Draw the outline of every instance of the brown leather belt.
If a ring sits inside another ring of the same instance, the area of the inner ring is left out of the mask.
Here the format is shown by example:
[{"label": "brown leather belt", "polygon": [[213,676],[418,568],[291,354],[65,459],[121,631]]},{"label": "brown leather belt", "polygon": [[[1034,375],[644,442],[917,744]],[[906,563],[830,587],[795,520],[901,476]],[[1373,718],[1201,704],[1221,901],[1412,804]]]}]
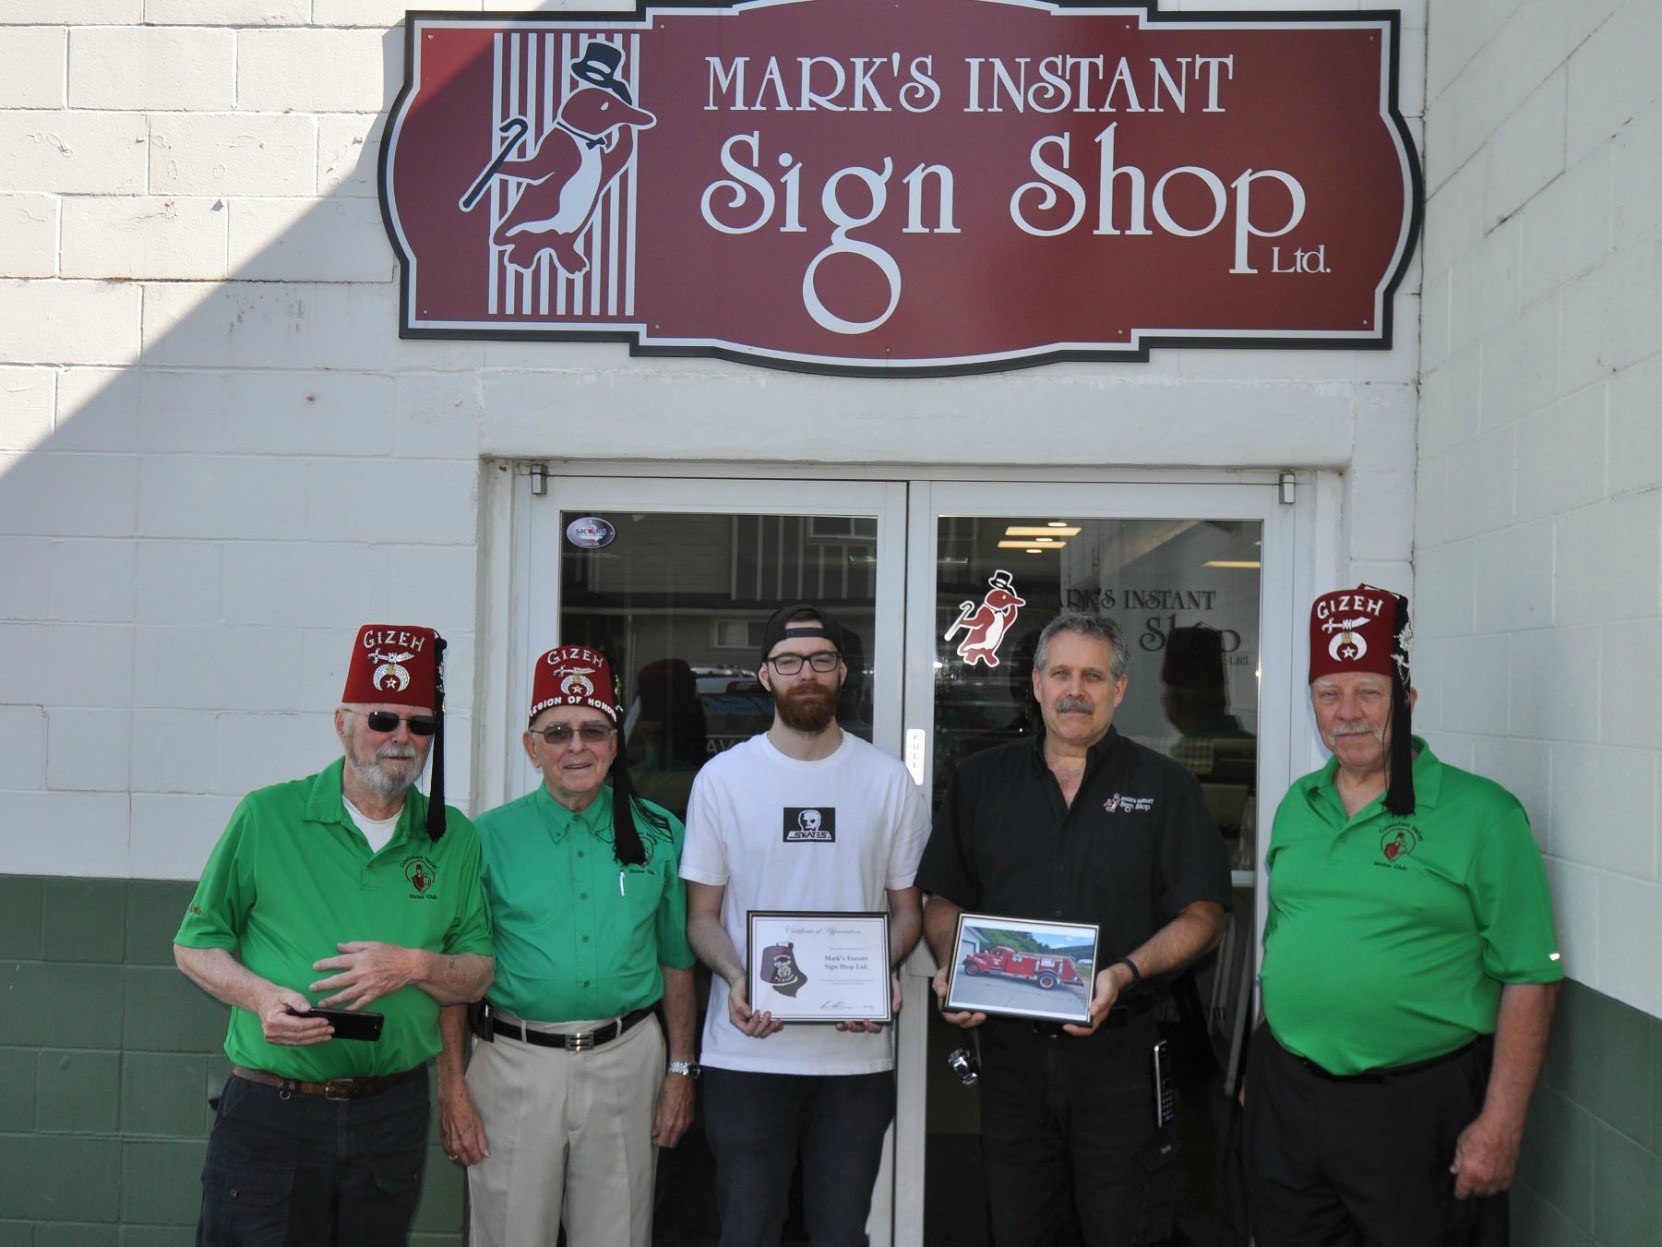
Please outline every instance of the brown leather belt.
[{"label": "brown leather belt", "polygon": [[493,1013],[489,1020],[494,1033],[534,1045],[575,1052],[589,1050],[612,1041],[652,1015],[652,1009],[635,1010],[614,1021],[591,1031],[567,1034],[540,1031],[505,1020]]},{"label": "brown leather belt", "polygon": [[333,1079],[326,1082],[309,1082],[285,1078],[268,1072],[243,1067],[233,1064],[230,1069],[233,1076],[259,1085],[272,1087],[287,1092],[321,1096],[330,1100],[351,1100],[373,1096],[422,1074],[424,1067],[420,1066],[392,1075]]}]

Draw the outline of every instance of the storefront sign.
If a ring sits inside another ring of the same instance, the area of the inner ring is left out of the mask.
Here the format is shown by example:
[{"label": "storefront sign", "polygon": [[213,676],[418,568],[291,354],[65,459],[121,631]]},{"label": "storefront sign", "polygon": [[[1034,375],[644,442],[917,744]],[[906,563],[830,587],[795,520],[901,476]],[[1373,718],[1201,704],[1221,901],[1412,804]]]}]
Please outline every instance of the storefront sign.
[{"label": "storefront sign", "polygon": [[411,13],[407,23],[406,79],[382,147],[381,192],[387,227],[403,266],[403,336],[624,340],[639,354],[711,354],[803,370],[899,375],[999,369],[1060,359],[1145,358],[1150,346],[1389,347],[1392,294],[1413,250],[1421,192],[1417,158],[1396,102],[1397,14],[1197,16],[1137,8],[1088,8],[1006,0],[766,0],[727,7],[647,7],[634,17]]}]

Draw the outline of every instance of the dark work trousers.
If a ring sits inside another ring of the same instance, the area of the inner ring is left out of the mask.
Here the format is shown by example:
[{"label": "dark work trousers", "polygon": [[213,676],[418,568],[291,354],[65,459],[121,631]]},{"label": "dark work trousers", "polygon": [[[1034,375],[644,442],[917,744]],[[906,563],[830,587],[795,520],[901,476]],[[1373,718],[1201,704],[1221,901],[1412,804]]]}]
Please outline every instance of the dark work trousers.
[{"label": "dark work trousers", "polygon": [[883,1139],[894,1112],[895,1094],[893,1071],[861,1075],[819,1076],[742,1072],[706,1066],[703,1073],[705,1136],[715,1161],[721,1247],[778,1247],[786,1219],[792,1174],[801,1150],[804,1222],[811,1247],[860,1247],[867,1242],[865,1227],[881,1157]]},{"label": "dark work trousers", "polygon": [[1287,1050],[1261,1024],[1252,1040],[1245,1087],[1244,1160],[1257,1247],[1494,1247],[1508,1243],[1508,1208],[1506,1194],[1480,1199],[1455,1200],[1451,1165],[1458,1137],[1482,1109],[1493,1047],[1487,1040],[1449,1060],[1401,1073],[1382,1073],[1367,1080],[1341,1080],[1316,1072]]},{"label": "dark work trousers", "polygon": [[1152,1011],[1120,1023],[1123,1014],[1113,1014],[1093,1036],[1079,1038],[1016,1018],[991,1018],[981,1028],[980,1112],[993,1240],[997,1247],[1041,1247],[1069,1240],[1076,1224],[1087,1247],[1111,1247],[1160,1242],[1171,1236],[1175,1202],[1176,1150],[1170,1131],[1156,1124],[1152,1050],[1160,1036]]},{"label": "dark work trousers", "polygon": [[429,1085],[425,1071],[370,1097],[340,1101],[260,1085],[232,1076],[221,1095],[203,1173],[203,1202],[196,1241],[199,1247],[403,1247],[420,1195],[429,1117]]}]

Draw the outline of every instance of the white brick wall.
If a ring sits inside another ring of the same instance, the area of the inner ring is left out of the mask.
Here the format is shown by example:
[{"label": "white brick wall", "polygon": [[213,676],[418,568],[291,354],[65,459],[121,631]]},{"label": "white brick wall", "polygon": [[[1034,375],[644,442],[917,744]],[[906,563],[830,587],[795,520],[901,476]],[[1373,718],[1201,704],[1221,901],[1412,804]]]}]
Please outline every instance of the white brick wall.
[{"label": "white brick wall", "polygon": [[[1662,5],[1653,0],[1611,0],[1575,5],[1528,0],[1506,5],[1437,4],[1430,13],[1428,62],[1426,288],[1416,516],[1418,680],[1452,702],[1426,716],[1438,745],[1519,789],[1548,851],[1568,972],[1597,989],[1662,1017],[1652,956],[1660,936],[1658,781],[1662,766],[1662,677],[1649,657],[1662,640],[1662,350],[1662,95],[1652,61],[1662,42]],[[1446,300],[1447,314],[1430,312],[1431,292]]]},{"label": "white brick wall", "polygon": [[72,109],[224,111],[234,103],[237,76],[235,32],[219,29],[181,29],[161,27],[90,27],[72,30],[69,44],[68,103]]}]

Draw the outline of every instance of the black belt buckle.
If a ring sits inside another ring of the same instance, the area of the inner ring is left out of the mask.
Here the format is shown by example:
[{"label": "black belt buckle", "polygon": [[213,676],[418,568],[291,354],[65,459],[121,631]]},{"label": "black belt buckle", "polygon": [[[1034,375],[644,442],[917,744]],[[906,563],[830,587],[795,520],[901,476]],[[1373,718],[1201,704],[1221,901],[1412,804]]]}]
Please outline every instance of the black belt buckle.
[{"label": "black belt buckle", "polygon": [[324,1085],[324,1099],[334,1101],[344,1101],[356,1098],[357,1094],[357,1080],[349,1078],[327,1080]]}]

